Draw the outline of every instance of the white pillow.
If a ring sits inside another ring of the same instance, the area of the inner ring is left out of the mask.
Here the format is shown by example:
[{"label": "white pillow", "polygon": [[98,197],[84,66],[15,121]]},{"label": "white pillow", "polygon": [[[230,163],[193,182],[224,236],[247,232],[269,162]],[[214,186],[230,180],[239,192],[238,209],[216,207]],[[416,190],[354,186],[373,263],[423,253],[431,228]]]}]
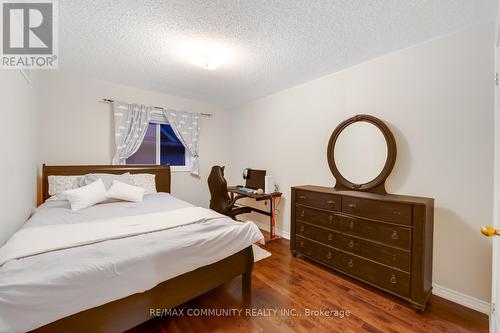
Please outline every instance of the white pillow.
[{"label": "white pillow", "polygon": [[76,211],[90,207],[98,203],[102,202],[106,200],[106,189],[102,180],[99,179],[93,183],[76,189],[70,190],[63,192],[63,197],[70,202],[72,211]]},{"label": "white pillow", "polygon": [[155,174],[150,174],[142,173],[140,174],[131,174],[131,176],[135,184],[135,186],[140,187],[145,189],[145,193],[143,194],[147,195],[157,193],[156,185],[155,180]]},{"label": "white pillow", "polygon": [[142,202],[145,191],[145,189],[143,188],[131,185],[115,180],[114,179],[111,188],[107,191],[106,196],[108,198],[118,199],[120,200],[136,202]]}]

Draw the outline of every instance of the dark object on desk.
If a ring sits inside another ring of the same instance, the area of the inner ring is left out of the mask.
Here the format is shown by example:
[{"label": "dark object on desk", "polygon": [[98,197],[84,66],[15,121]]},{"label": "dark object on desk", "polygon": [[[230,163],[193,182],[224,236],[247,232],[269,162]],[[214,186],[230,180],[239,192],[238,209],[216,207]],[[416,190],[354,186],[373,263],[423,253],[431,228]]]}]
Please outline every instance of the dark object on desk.
[{"label": "dark object on desk", "polygon": [[[232,186],[227,189],[231,194],[232,199],[236,200],[242,197],[246,197],[254,199],[256,201],[269,200],[269,211],[267,211],[252,207],[248,207],[252,212],[256,212],[270,217],[270,239],[265,241],[267,242],[279,238],[275,232],[275,205],[274,200],[282,196],[282,193],[278,192],[257,194],[252,192],[248,192],[244,190],[238,186]],[[237,194],[236,198],[233,194]]]},{"label": "dark object on desk", "polygon": [[244,177],[243,177],[246,181],[245,187],[253,189],[264,189],[265,187],[265,182],[266,170],[245,169],[244,173]]},{"label": "dark object on desk", "polygon": [[241,186],[238,186],[239,191],[241,191],[245,193],[254,193],[254,190],[253,189]]},{"label": "dark object on desk", "polygon": [[234,198],[229,198],[227,183],[224,177],[224,167],[218,166],[213,166],[208,179],[208,184],[211,196],[210,203],[210,209],[214,210],[220,213],[235,219],[237,215],[248,213],[252,210],[248,207],[240,207],[235,205],[235,203],[241,196]]}]

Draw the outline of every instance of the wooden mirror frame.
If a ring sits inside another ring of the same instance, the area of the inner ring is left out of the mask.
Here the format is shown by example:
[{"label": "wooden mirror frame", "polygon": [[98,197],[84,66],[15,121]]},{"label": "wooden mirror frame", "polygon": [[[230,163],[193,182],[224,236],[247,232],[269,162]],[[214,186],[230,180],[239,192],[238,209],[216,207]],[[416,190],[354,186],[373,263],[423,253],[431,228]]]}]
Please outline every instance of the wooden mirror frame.
[{"label": "wooden mirror frame", "polygon": [[[385,181],[390,174],[395,164],[397,153],[396,141],[392,133],[385,123],[380,119],[370,115],[360,114],[347,119],[336,127],[331,136],[328,144],[327,157],[329,166],[332,173],[336,180],[335,189],[340,190],[352,190],[386,194]],[[354,123],[362,121],[368,122],[376,126],[384,135],[387,145],[387,158],[384,167],[378,176],[368,183],[360,184],[355,184],[344,178],[338,169],[334,157],[334,151],[335,145],[340,134],[345,128]]]}]

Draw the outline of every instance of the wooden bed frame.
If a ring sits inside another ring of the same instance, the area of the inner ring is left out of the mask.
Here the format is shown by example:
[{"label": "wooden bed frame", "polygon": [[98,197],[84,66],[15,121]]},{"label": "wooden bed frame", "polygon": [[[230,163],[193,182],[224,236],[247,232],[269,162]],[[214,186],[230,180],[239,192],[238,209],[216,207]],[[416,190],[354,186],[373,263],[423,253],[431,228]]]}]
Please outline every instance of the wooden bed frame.
[{"label": "wooden bed frame", "polygon": [[[216,263],[205,266],[163,282],[146,292],[134,294],[112,302],[71,315],[37,329],[31,332],[123,332],[153,318],[151,314],[151,309],[167,309],[174,308],[227,282],[237,276],[242,275],[242,282],[243,292],[247,294],[251,293],[251,276],[254,262],[253,251],[251,246]],[[42,166],[42,197],[43,203],[48,197],[48,175],[83,175],[89,173],[111,173],[118,174],[126,172],[135,173],[151,173],[156,175],[157,191],[170,193],[170,168],[166,166],[136,165],[131,166]]]}]

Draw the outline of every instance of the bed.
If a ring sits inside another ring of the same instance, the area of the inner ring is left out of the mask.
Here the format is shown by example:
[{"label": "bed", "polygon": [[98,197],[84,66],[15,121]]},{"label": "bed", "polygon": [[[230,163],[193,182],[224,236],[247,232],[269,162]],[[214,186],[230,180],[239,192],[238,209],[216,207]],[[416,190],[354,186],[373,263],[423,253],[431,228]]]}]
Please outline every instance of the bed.
[{"label": "bed", "polygon": [[[42,172],[42,204],[22,229],[25,233],[37,235],[66,228],[75,234],[80,230],[97,228],[117,222],[129,220],[133,222],[165,218],[172,219],[190,215],[194,212],[207,215],[206,219],[152,232],[146,232],[130,237],[114,239],[32,255],[5,262],[0,267],[0,332],[21,332],[31,330],[38,332],[122,332],[152,318],[152,310],[173,308],[227,282],[242,274],[243,293],[249,293],[251,289],[251,274],[254,262],[252,244],[263,237],[254,224],[236,222],[228,218],[192,205],[170,195],[170,170],[168,166],[44,166]],[[90,173],[104,173],[121,174],[126,172],[155,174],[158,193],[146,196],[142,203],[120,202],[96,205],[76,214],[70,212],[67,201],[48,201],[48,175],[82,175]]]}]

